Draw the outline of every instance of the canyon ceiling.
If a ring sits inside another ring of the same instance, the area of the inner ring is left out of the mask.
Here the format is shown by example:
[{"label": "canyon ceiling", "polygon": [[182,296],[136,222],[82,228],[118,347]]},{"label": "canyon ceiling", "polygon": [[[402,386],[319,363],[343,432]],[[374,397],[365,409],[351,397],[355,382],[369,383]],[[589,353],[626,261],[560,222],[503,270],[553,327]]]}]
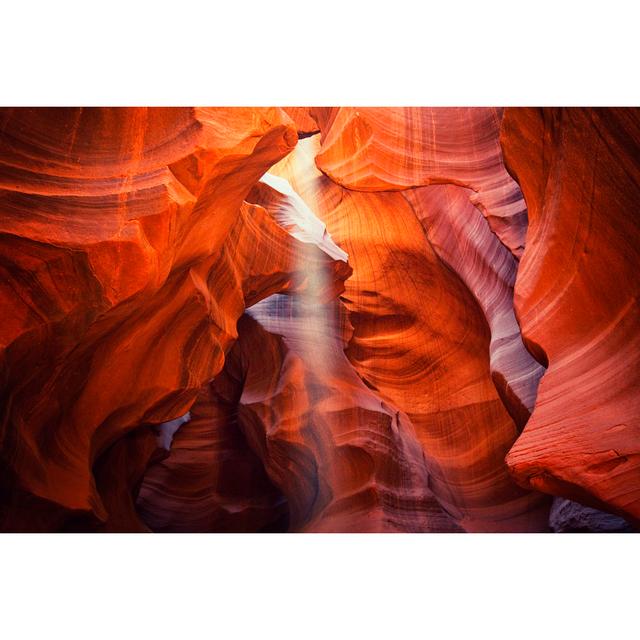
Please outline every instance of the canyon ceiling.
[{"label": "canyon ceiling", "polygon": [[635,531],[640,522],[640,108],[308,108],[0,108],[0,530],[26,532],[488,532]]}]

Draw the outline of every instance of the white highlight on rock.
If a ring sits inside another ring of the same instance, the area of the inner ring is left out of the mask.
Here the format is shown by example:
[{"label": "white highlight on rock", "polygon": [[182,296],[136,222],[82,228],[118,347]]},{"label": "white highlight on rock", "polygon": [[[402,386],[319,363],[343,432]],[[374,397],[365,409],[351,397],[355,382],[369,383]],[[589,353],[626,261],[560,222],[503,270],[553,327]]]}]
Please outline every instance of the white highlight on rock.
[{"label": "white highlight on rock", "polygon": [[181,426],[191,420],[191,415],[189,411],[183,415],[173,420],[161,423],[156,426],[157,434],[157,440],[158,446],[169,451],[175,434]]},{"label": "white highlight on rock", "polygon": [[324,224],[314,213],[294,190],[286,179],[267,173],[259,181],[288,197],[283,199],[269,211],[279,224],[286,229],[295,238],[305,243],[316,245],[335,260],[348,261],[348,254],[334,243]]},{"label": "white highlight on rock", "polygon": [[303,290],[285,301],[273,296],[259,308],[253,308],[247,311],[269,330],[268,325],[274,324],[269,319],[269,304],[279,304],[287,319],[287,327],[283,333],[297,345],[299,354],[306,362],[311,362],[329,372],[336,366],[333,351],[337,347],[341,352],[343,347],[336,342],[337,329],[334,308],[323,296],[330,287],[331,270],[328,265],[321,266],[315,257],[318,248],[335,260],[348,262],[348,254],[334,243],[324,223],[313,211],[314,203],[307,204],[286,179],[267,173],[259,180],[283,196],[270,202],[268,209],[273,218],[292,236],[307,246],[301,253],[296,270],[305,276],[306,284]]}]

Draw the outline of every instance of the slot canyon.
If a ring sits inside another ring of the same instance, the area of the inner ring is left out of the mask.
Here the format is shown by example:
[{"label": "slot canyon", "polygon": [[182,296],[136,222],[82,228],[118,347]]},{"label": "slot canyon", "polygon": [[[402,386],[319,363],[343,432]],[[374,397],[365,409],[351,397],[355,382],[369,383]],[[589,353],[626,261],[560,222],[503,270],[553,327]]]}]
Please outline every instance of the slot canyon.
[{"label": "slot canyon", "polygon": [[636,532],[640,522],[640,108],[396,107],[30,108],[0,108],[0,532],[317,532],[508,532]]}]

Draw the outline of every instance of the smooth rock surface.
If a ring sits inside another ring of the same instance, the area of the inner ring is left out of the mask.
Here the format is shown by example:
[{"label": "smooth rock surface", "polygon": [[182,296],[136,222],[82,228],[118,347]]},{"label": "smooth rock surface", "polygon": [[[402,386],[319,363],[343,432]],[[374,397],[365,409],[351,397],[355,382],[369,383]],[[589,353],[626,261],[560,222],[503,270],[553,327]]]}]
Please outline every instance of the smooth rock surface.
[{"label": "smooth rock surface", "polygon": [[507,164],[521,185],[529,208],[529,231],[515,286],[515,308],[526,345],[548,368],[540,383],[535,408],[529,422],[506,458],[514,476],[521,484],[617,513],[637,524],[640,518],[640,283],[640,219],[636,213],[640,204],[640,110],[634,109],[506,109],[501,138]]},{"label": "smooth rock surface", "polygon": [[489,358],[490,333],[481,308],[460,279],[442,263],[429,242],[422,225],[402,193],[370,193],[346,190],[312,168],[319,145],[318,135],[300,142],[295,151],[270,171],[284,177],[325,223],[335,242],[347,252],[354,273],[347,281],[343,299],[354,331],[345,352],[362,380],[383,399],[405,413],[413,426],[425,457],[431,490],[445,510],[466,530],[483,531],[518,530],[546,530],[548,507],[542,495],[520,491],[511,480],[503,459],[518,435],[518,429],[502,403],[491,377]]},{"label": "smooth rock surface", "polygon": [[[3,417],[0,438],[2,464],[8,468],[5,505],[12,505],[14,491],[25,491],[70,511],[92,511],[101,521],[109,517],[92,476],[92,466],[103,451],[140,424],[170,421],[186,413],[201,387],[224,367],[224,353],[236,337],[236,322],[247,306],[276,292],[306,287],[296,252],[304,248],[260,207],[243,204],[243,198],[272,164],[293,148],[298,138],[287,115],[279,109],[4,109],[0,115],[0,206],[4,212],[0,222],[0,296],[5,320],[0,328],[0,361],[3,377]],[[341,262],[334,267],[343,273],[327,287],[338,293],[349,269]],[[0,515],[7,529],[13,528],[11,506]],[[314,257],[305,250],[305,259],[334,262],[321,252]]]},{"label": "smooth rock surface", "polygon": [[640,281],[640,109],[254,107],[246,108],[0,108],[0,531],[189,532],[448,532],[629,531],[640,526]]}]

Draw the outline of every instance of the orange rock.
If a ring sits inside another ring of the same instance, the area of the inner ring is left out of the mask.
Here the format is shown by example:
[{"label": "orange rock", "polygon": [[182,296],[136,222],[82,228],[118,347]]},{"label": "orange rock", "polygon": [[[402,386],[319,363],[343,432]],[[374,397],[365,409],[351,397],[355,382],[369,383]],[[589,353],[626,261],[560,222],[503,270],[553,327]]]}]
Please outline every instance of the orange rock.
[{"label": "orange rock", "polygon": [[322,309],[320,317],[325,330],[317,331],[320,324],[313,308],[289,297],[275,296],[250,310],[253,317],[244,317],[239,324],[239,339],[231,353],[229,362],[244,383],[238,406],[238,419],[250,445],[262,460],[271,480],[287,498],[290,530],[324,532],[457,531],[458,527],[440,507],[428,487],[428,476],[411,423],[393,407],[381,401],[358,377],[345,356],[339,328],[341,313],[338,305]]},{"label": "orange rock", "polygon": [[504,458],[519,432],[503,405],[493,383],[489,363],[489,332],[482,310],[458,277],[445,267],[432,248],[411,206],[401,193],[366,193],[346,190],[312,169],[318,142],[317,137],[301,141],[295,150],[271,171],[286,178],[305,201],[325,221],[333,238],[348,254],[354,273],[347,281],[343,298],[354,330],[346,353],[362,380],[386,402],[407,414],[423,451],[429,474],[429,486],[445,510],[467,530],[545,530],[548,507],[541,496],[520,491],[509,477]]},{"label": "orange rock", "polygon": [[136,506],[141,518],[153,532],[253,532],[267,529],[284,530],[287,525],[286,499],[268,480],[261,462],[248,446],[238,424],[237,415],[238,396],[241,392],[241,383],[228,374],[229,364],[213,383],[204,386],[191,409],[191,420],[179,428],[172,442],[170,454],[164,459],[151,466],[145,475]]},{"label": "orange rock", "polygon": [[283,109],[295,124],[298,134],[301,138],[306,137],[319,131],[318,125],[312,114],[312,109],[308,107],[284,107]]},{"label": "orange rock", "polygon": [[526,345],[549,367],[541,382],[534,411],[524,431],[506,458],[514,475],[521,484],[612,511],[638,522],[640,516],[640,309],[638,305],[640,256],[640,222],[636,212],[640,203],[640,111],[636,109],[506,109],[501,138],[507,164],[522,186],[529,209],[530,226],[515,289],[515,307]]},{"label": "orange rock", "polygon": [[292,107],[196,109],[0,109],[0,364],[2,404],[0,430],[0,531],[514,531],[627,530],[626,522],[583,506],[605,509],[640,524],[640,316],[637,275],[640,259],[640,222],[632,213],[640,202],[640,110],[619,109],[506,109],[477,109]]},{"label": "orange rock", "polygon": [[[201,393],[191,412],[195,418],[177,432],[170,456],[147,473],[138,504],[143,518],[155,530],[230,530],[253,531],[285,527],[291,531],[454,531],[459,529],[431,495],[422,453],[409,420],[383,401],[362,382],[345,356],[344,348],[351,331],[342,305],[327,305],[327,284],[335,281],[328,264],[311,260],[317,246],[334,259],[345,261],[348,256],[334,244],[325,227],[284,180],[270,175],[252,189],[249,199],[264,206],[293,236],[306,243],[308,255],[301,257],[306,266],[308,288],[299,288],[297,296],[274,296],[250,308],[238,324],[238,339],[228,355],[224,372]],[[271,483],[264,478],[265,469]]]},{"label": "orange rock", "polygon": [[492,231],[480,212],[472,203],[472,191],[452,185],[434,185],[402,192],[423,226],[429,242],[436,253],[460,277],[481,307],[491,332],[490,353],[491,376],[503,403],[520,430],[527,421],[534,406],[539,380],[545,370],[525,348],[513,310],[513,288],[519,263]]},{"label": "orange rock", "polygon": [[158,448],[156,437],[151,427],[147,426],[132,430],[119,439],[101,455],[95,464],[93,470],[97,491],[107,514],[107,519],[103,523],[92,514],[83,518],[71,519],[65,523],[65,530],[109,532],[148,532],[149,530],[139,517],[135,503],[143,478],[149,466],[158,459],[165,456],[166,452]]},{"label": "orange rock", "polygon": [[399,190],[433,184],[447,183],[469,188],[475,192],[471,199],[487,218],[491,227],[505,245],[517,256],[521,255],[526,231],[526,211],[520,190],[503,165],[499,139],[502,110],[493,108],[373,108],[369,107],[351,108],[342,107],[334,109],[312,109],[311,113],[319,124],[322,132],[322,146],[316,158],[317,166],[333,180],[347,189],[366,191],[380,191]]},{"label": "orange rock", "polygon": [[[252,186],[271,165],[294,147],[297,137],[283,111],[276,109],[86,109],[52,110],[10,109],[2,111],[0,154],[2,185],[0,203],[5,214],[0,221],[1,304],[5,314],[0,336],[5,401],[1,435],[2,463],[11,469],[19,488],[70,510],[93,510],[100,519],[108,518],[90,469],[101,453],[139,424],[164,422],[185,413],[204,384],[223,368],[224,354],[236,336],[236,321],[245,307],[272,293],[306,287],[294,239],[259,207],[241,204]],[[335,278],[348,276],[347,266],[340,262]],[[324,253],[317,259],[332,262]]]}]

